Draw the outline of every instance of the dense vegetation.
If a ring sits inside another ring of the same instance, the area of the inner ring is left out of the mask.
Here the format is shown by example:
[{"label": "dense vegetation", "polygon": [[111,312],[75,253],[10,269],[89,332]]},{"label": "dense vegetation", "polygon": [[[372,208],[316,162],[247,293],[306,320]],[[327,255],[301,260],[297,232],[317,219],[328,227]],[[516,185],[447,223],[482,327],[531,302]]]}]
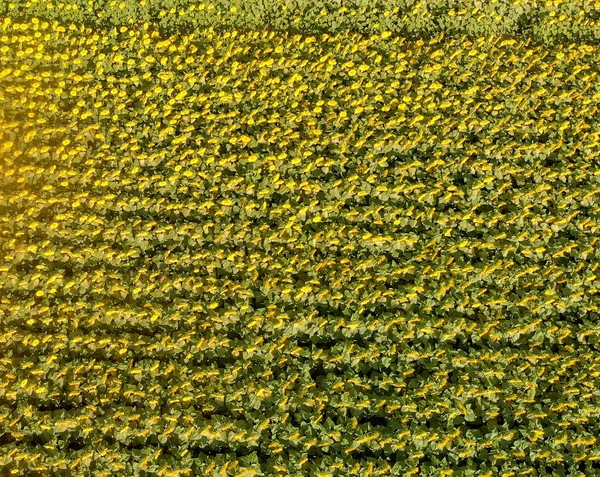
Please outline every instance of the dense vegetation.
[{"label": "dense vegetation", "polygon": [[598,319],[600,203],[598,47],[582,43],[540,45],[533,34],[511,39],[505,35],[406,37],[391,33],[307,33],[205,29],[169,36],[155,23],[102,28],[87,20],[47,22],[33,1],[0,23],[0,465],[6,475],[46,476],[339,475],[445,476],[600,475],[600,325]]},{"label": "dense vegetation", "polygon": [[600,39],[600,2],[587,0],[311,0],[33,0],[0,0],[0,13],[15,18],[32,18],[65,24],[85,24],[95,29],[108,27],[137,26],[147,21],[163,34],[178,34],[194,32],[199,28],[261,30],[265,28],[309,34],[356,32],[367,34],[380,34],[386,31],[416,39],[437,37],[441,34],[459,37],[464,34],[479,36],[498,35],[523,35],[542,45],[576,42],[598,43]]}]

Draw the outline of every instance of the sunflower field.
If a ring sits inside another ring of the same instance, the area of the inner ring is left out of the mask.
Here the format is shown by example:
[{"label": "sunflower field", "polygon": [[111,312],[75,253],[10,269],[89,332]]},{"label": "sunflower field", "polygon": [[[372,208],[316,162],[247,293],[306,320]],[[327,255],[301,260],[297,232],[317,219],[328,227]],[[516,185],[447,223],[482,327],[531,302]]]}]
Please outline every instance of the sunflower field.
[{"label": "sunflower field", "polygon": [[62,477],[333,476],[600,476],[600,4],[570,1],[477,1],[473,0],[325,2],[259,0],[214,2],[0,0],[0,476]]}]

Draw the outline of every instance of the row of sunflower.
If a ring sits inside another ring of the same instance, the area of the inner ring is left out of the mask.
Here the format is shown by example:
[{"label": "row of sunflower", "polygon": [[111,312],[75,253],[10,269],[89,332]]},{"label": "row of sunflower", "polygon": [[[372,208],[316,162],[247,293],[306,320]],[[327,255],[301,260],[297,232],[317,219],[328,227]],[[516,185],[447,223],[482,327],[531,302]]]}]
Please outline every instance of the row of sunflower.
[{"label": "row of sunflower", "polygon": [[600,2],[584,0],[550,0],[544,1],[514,0],[496,0],[485,2],[478,0],[389,0],[383,3],[378,0],[201,0],[142,0],[138,1],[120,0],[3,0],[0,4],[0,15],[6,15],[16,20],[35,18],[53,22],[84,24],[100,27],[116,27],[136,25],[146,22],[156,25],[162,33],[181,34],[208,27],[244,30],[260,29],[266,26],[279,31],[292,31],[316,34],[325,32],[336,33],[347,31],[376,34],[388,31],[410,37],[432,38],[441,34],[451,36],[526,35],[542,43],[598,42],[600,38]]},{"label": "row of sunflower", "polygon": [[305,34],[205,29],[168,38],[151,24],[105,29],[37,19],[22,22],[6,19],[0,24],[0,467],[9,475],[113,476],[258,475],[594,475],[599,465],[600,369],[598,310],[599,154],[599,51],[592,45],[537,46],[530,40],[492,36],[411,40],[390,34]]}]

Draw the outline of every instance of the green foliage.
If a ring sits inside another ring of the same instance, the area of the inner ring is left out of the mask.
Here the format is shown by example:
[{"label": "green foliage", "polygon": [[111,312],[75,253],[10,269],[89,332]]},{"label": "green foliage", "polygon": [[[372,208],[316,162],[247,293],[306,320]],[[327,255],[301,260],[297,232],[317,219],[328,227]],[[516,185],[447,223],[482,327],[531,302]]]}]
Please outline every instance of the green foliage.
[{"label": "green foliage", "polygon": [[526,36],[541,44],[581,42],[596,44],[600,38],[600,4],[586,1],[558,1],[499,0],[487,2],[479,0],[389,0],[383,3],[379,0],[346,0],[324,1],[302,0],[216,0],[203,2],[186,0],[65,0],[0,0],[0,15],[6,15],[14,19],[35,18],[42,20],[109,28],[149,22],[165,35],[190,33],[198,28],[234,29],[243,30],[270,28],[280,31],[314,34],[343,32],[348,31],[369,34],[379,34],[386,31],[412,38],[434,38],[442,34],[459,37],[465,34],[474,37],[493,35]]},{"label": "green foliage", "polygon": [[[488,28],[517,28],[460,13],[444,16],[444,5],[428,4],[429,10],[448,32],[443,37],[421,7],[406,21],[368,9],[354,16],[331,2],[325,16],[309,3],[241,2],[202,9],[179,3],[82,4],[78,11],[34,2],[17,7],[39,18],[0,21],[0,465],[3,475],[72,476],[418,475],[443,476],[598,475],[600,420],[600,328],[598,320],[600,204],[598,48],[588,45],[536,46],[532,11],[575,11],[573,5],[513,7],[532,36],[515,39],[489,34]],[[303,10],[296,28],[329,30],[319,35],[207,28],[221,12],[222,21],[288,28],[291,10]],[[470,39],[452,36],[479,25],[487,34]],[[506,16],[510,10],[498,1],[479,8]],[[383,29],[376,36],[346,31],[353,21],[367,32]],[[391,32],[434,35],[431,40],[403,38]],[[166,30],[193,32],[165,37]]]}]

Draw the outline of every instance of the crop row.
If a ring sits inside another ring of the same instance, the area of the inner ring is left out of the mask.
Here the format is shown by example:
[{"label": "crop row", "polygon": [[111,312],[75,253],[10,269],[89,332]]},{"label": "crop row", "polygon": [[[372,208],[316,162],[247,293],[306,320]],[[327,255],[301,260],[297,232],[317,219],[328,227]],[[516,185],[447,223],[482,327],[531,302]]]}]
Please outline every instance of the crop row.
[{"label": "crop row", "polygon": [[498,0],[487,2],[475,0],[388,0],[383,4],[377,0],[285,0],[273,1],[251,0],[221,0],[205,1],[183,0],[146,0],[136,1],[102,0],[91,2],[84,0],[5,0],[0,5],[0,14],[19,21],[32,18],[65,24],[87,25],[97,29],[137,25],[147,22],[166,34],[183,34],[202,28],[234,29],[247,31],[268,28],[281,32],[288,31],[313,34],[324,33],[356,32],[373,35],[388,32],[413,38],[432,38],[440,36],[459,36],[521,35],[533,38],[536,42],[548,44],[583,42],[597,43],[600,38],[600,2],[578,0],[518,1]]}]

